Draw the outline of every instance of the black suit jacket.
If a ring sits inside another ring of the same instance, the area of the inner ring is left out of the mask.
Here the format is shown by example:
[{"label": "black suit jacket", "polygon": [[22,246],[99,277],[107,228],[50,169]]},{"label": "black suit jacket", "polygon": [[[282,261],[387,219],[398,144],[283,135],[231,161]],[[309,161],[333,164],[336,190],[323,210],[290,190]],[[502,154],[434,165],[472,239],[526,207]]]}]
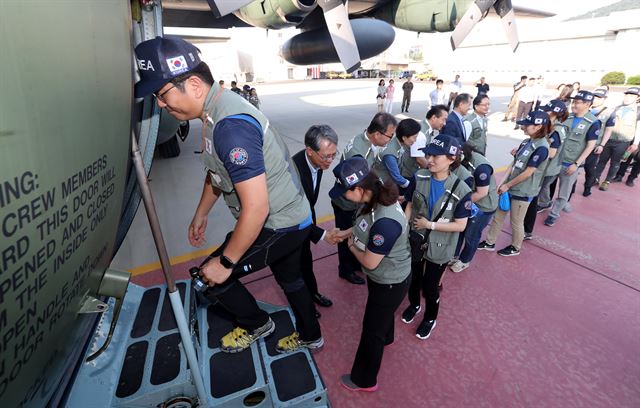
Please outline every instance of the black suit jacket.
[{"label": "black suit jacket", "polygon": [[315,243],[319,242],[322,237],[324,230],[316,225],[316,217],[315,208],[314,208],[318,198],[323,171],[319,168],[317,175],[317,184],[315,190],[313,187],[313,179],[306,158],[306,148],[296,153],[292,158],[297,169],[305,195],[309,202],[312,213],[313,225],[310,237],[311,241]]},{"label": "black suit jacket", "polygon": [[465,143],[464,130],[462,124],[457,115],[453,112],[451,112],[448,117],[445,125],[440,132],[440,134],[446,134],[455,138],[458,140],[461,146]]}]

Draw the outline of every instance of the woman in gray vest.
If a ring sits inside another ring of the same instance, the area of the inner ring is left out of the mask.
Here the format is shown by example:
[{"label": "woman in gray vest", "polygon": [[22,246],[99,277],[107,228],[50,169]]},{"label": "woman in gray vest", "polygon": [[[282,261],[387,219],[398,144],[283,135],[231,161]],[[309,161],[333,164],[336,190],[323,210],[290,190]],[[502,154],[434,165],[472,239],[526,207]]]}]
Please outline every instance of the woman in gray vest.
[{"label": "woman in gray vest", "polygon": [[390,179],[401,189],[408,187],[410,179],[418,168],[415,158],[410,157],[410,151],[411,147],[416,141],[420,128],[420,124],[413,119],[404,119],[398,125],[396,129],[395,135],[376,157],[374,163],[373,168],[383,181]]},{"label": "woman in gray vest", "polygon": [[473,258],[478,247],[482,232],[488,224],[496,210],[498,205],[498,195],[496,189],[497,184],[494,175],[494,170],[487,158],[473,148],[475,147],[469,143],[463,144],[463,160],[461,164],[472,173],[473,177],[472,194],[471,199],[478,209],[477,213],[469,219],[463,235],[463,239],[459,240],[455,255],[457,258],[454,263],[450,265],[450,269],[454,272],[458,273],[469,267],[470,262]]},{"label": "woman in gray vest", "polygon": [[412,237],[412,258],[411,269],[412,277],[408,295],[410,304],[402,315],[402,321],[410,324],[421,309],[420,292],[421,288],[425,298],[425,314],[416,331],[416,336],[423,340],[427,339],[435,327],[439,306],[439,283],[448,263],[454,255],[459,235],[466,227],[471,208],[471,188],[451,172],[451,166],[459,163],[461,150],[458,140],[445,134],[440,134],[431,141],[424,150],[426,155],[428,169],[419,170],[405,195],[408,202],[405,212],[411,221]]},{"label": "woman in gray vest", "polygon": [[363,206],[351,231],[352,235],[349,239],[349,249],[361,264],[363,270],[367,276],[368,296],[364,316],[360,341],[351,372],[341,377],[341,384],[350,391],[374,391],[378,389],[377,378],[385,346],[394,342],[394,314],[404,298],[409,284],[410,266],[410,254],[408,244],[408,227],[406,218],[398,202],[398,188],[391,180],[383,183],[374,170],[370,170],[366,159],[356,156],[339,163],[334,170],[337,180],[336,184],[328,194],[333,198],[343,196],[349,200]]},{"label": "woman in gray vest", "polygon": [[496,212],[486,239],[478,245],[478,249],[491,251],[495,251],[495,243],[507,213],[510,212],[510,218],[512,230],[512,237],[511,244],[497,252],[502,256],[512,256],[519,255],[524,237],[524,220],[529,204],[538,194],[545,169],[549,152],[549,144],[546,137],[551,133],[551,125],[548,113],[538,110],[530,113],[525,119],[516,122],[524,127],[524,133],[530,137],[515,151],[514,160],[507,177],[498,188],[498,195],[509,191],[510,203],[510,211],[504,211],[499,208]]},{"label": "woman in gray vest", "polygon": [[538,212],[541,212],[540,201],[545,203],[542,209],[547,208],[551,206],[551,185],[557,178],[561,168],[560,156],[562,143],[566,137],[567,129],[563,122],[568,118],[568,111],[565,104],[561,100],[555,99],[542,106],[541,110],[548,113],[553,127],[552,133],[547,138],[549,145],[549,154],[548,159],[539,193],[530,203],[524,221],[524,240],[529,240],[533,239],[533,231]]}]

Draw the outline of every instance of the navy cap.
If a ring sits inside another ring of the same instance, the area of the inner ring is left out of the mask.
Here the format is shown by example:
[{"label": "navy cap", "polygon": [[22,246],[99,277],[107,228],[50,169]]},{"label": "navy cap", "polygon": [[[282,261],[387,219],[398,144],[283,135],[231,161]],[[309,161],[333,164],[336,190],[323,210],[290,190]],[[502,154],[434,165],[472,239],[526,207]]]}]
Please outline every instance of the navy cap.
[{"label": "navy cap", "polygon": [[360,156],[354,156],[339,163],[333,170],[333,172],[336,178],[336,183],[333,188],[329,191],[329,195],[332,199],[336,199],[342,196],[347,190],[360,184],[368,174],[370,170],[367,160]]},{"label": "navy cap", "polygon": [[430,143],[425,147],[421,149],[427,155],[435,155],[433,156],[443,155],[458,156],[461,152],[461,147],[459,141],[455,138],[446,134],[440,134],[432,139]]},{"label": "navy cap", "polygon": [[608,95],[608,90],[604,88],[598,88],[593,91],[594,98],[595,97],[602,98],[606,98]]},{"label": "navy cap", "polygon": [[640,96],[640,87],[630,87],[623,93],[627,94],[631,94],[635,95]]},{"label": "navy cap", "polygon": [[587,102],[592,102],[594,97],[594,96],[591,92],[582,90],[577,92],[575,96],[571,97],[570,98],[570,99],[586,101]]},{"label": "navy cap", "polygon": [[545,112],[553,112],[557,114],[567,111],[567,109],[566,105],[563,101],[556,99],[550,101],[546,104],[540,107],[540,111],[541,110]]},{"label": "navy cap", "polygon": [[549,123],[550,119],[547,113],[541,110],[537,110],[529,113],[525,119],[520,120],[516,122],[519,125],[543,125]]},{"label": "navy cap", "polygon": [[138,98],[144,97],[161,88],[173,78],[191,70],[197,66],[201,61],[198,50],[195,46],[181,39],[172,37],[157,37],[153,39],[145,41],[136,46],[135,51],[137,63],[141,79],[135,85],[135,97]]}]

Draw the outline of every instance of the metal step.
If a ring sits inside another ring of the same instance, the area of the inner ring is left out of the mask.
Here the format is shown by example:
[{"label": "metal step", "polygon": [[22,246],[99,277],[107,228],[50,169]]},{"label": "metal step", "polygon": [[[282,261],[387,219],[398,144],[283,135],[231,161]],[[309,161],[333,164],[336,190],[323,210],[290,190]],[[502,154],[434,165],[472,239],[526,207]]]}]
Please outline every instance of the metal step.
[{"label": "metal step", "polygon": [[[197,397],[166,290],[166,285],[144,288],[131,284],[128,290],[118,324],[111,345],[100,357],[89,363],[82,363],[66,404],[69,407],[186,407],[196,404]],[[242,352],[232,354],[219,351],[220,339],[234,327],[230,317],[220,306],[203,304],[203,296],[196,297],[190,286],[191,280],[177,282],[191,329],[207,393],[207,401],[194,406],[221,407],[329,407],[326,390],[312,356],[307,350],[285,355],[280,354],[274,349],[278,339],[290,334],[294,329],[294,317],[289,309],[258,302],[260,307],[270,314],[276,325],[274,333]],[[111,309],[104,314],[86,355],[90,354],[102,345],[108,331],[111,319]]]}]

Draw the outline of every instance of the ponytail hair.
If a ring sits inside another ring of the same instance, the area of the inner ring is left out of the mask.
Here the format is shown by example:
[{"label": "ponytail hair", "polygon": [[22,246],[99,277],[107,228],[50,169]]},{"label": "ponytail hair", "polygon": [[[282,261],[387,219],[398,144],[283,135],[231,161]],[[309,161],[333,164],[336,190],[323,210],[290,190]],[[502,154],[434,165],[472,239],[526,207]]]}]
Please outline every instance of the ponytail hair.
[{"label": "ponytail hair", "polygon": [[362,212],[364,214],[372,212],[376,205],[381,204],[379,205],[387,206],[397,202],[399,195],[399,191],[397,186],[390,177],[384,184],[382,181],[373,169],[372,169],[358,186],[365,190],[372,191],[372,199],[367,203],[365,203]]},{"label": "ponytail hair", "polygon": [[468,168],[472,155],[473,152],[479,153],[471,143],[465,142],[462,147],[463,158],[460,164]]}]

